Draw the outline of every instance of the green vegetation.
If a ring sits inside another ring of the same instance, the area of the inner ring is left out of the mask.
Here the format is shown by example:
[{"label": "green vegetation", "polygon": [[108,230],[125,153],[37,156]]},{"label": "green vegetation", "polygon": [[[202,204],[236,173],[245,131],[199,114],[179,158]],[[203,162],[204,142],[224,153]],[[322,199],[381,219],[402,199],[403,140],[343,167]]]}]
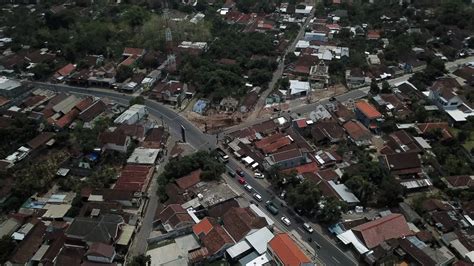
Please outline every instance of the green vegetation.
[{"label": "green vegetation", "polygon": [[15,249],[16,247],[16,242],[10,236],[6,235],[0,239],[0,264],[2,264],[2,265],[6,262],[7,262],[10,256]]},{"label": "green vegetation", "polygon": [[305,212],[305,213],[309,213],[317,208],[321,196],[319,190],[317,186],[313,181],[306,180],[291,188],[288,192],[288,201],[292,206]]},{"label": "green vegetation", "polygon": [[163,196],[165,187],[168,183],[172,182],[176,179],[186,175],[197,169],[202,169],[201,179],[209,181],[212,180],[219,180],[221,176],[225,171],[225,165],[218,160],[215,159],[217,155],[212,152],[203,151],[199,151],[191,155],[180,158],[176,158],[172,159],[166,164],[162,173],[158,176],[159,192]]},{"label": "green vegetation", "polygon": [[151,265],[151,256],[142,254],[135,256],[132,259],[127,265],[134,266],[147,266]]},{"label": "green vegetation", "polygon": [[14,119],[9,125],[8,127],[0,129],[0,157],[4,158],[9,155],[17,149],[22,145],[30,140],[35,137],[39,133],[36,129],[37,126],[34,120],[30,119],[25,115],[20,115],[19,117]]}]

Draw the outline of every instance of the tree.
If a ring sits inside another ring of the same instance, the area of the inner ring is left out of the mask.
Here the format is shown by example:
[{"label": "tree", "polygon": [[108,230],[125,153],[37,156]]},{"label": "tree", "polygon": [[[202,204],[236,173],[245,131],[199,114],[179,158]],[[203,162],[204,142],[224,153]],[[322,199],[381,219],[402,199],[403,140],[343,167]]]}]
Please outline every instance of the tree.
[{"label": "tree", "polygon": [[386,81],[384,80],[382,83],[382,88],[381,92],[384,93],[389,93],[391,92],[390,88],[391,88],[390,84]]},{"label": "tree", "polygon": [[362,204],[366,204],[367,202],[371,200],[373,195],[376,190],[376,188],[374,184],[363,177],[359,175],[357,175],[350,178],[347,182],[346,180],[345,184],[358,198],[361,202]]},{"label": "tree", "polygon": [[341,213],[346,209],[346,205],[343,202],[331,197],[332,198],[325,199],[322,203],[323,206],[318,215],[319,220],[323,222],[324,223],[331,224],[337,222],[341,217]]},{"label": "tree", "polygon": [[138,104],[142,105],[145,104],[145,100],[143,96],[139,96],[132,98],[129,102],[129,106],[136,105],[134,104]]},{"label": "tree", "polygon": [[126,265],[133,266],[150,266],[151,264],[151,256],[149,255],[139,254],[141,255],[134,256],[131,261],[131,262]]},{"label": "tree", "polygon": [[378,194],[377,203],[381,206],[387,206],[392,207],[396,206],[399,202],[403,200],[401,196],[402,196],[403,190],[404,190],[400,183],[391,176],[387,176],[383,178],[381,183],[379,187]]},{"label": "tree", "polygon": [[285,90],[285,91],[290,87],[290,83],[288,78],[286,77],[284,78],[279,79],[279,85],[281,90]]},{"label": "tree", "polygon": [[374,95],[376,95],[380,93],[380,89],[375,79],[372,79],[370,86],[370,93]]},{"label": "tree", "polygon": [[130,66],[122,65],[118,67],[115,77],[116,81],[120,83],[123,82],[129,78],[133,76],[133,70]]},{"label": "tree", "polygon": [[2,265],[7,261],[14,250],[16,248],[16,244],[14,240],[10,236],[6,235],[0,239],[0,264],[2,264]]},{"label": "tree", "polygon": [[292,189],[288,193],[288,202],[293,206],[298,209],[299,209],[308,214],[312,213],[315,208],[317,208],[320,197],[320,192],[317,186],[313,181],[306,180],[299,184],[298,184]]}]

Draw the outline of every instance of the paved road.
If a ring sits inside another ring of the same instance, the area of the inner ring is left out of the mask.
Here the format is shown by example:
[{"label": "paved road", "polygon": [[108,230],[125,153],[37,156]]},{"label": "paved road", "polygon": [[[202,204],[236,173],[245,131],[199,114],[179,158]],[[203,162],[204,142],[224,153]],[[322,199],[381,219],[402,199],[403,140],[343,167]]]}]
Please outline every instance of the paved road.
[{"label": "paved road", "polygon": [[[163,105],[150,100],[146,100],[146,104],[150,114],[156,117],[163,117],[164,122],[169,125],[170,133],[179,139],[182,125],[187,129],[187,142],[198,149],[213,149],[217,147],[215,135],[204,134],[192,124],[169,108]],[[61,84],[33,83],[37,86],[54,90],[67,92],[75,94],[96,96],[97,97],[106,97],[119,103],[127,105],[132,96],[105,90],[69,86]],[[316,248],[316,243],[321,246],[321,250],[317,250],[317,256],[327,265],[334,265],[338,263],[332,258],[337,258],[341,265],[357,265],[354,262],[323,236],[316,232],[310,237],[316,241],[310,244]],[[247,173],[247,179],[249,184],[257,191],[261,194],[264,200],[271,199],[273,195],[257,181]],[[228,165],[233,169],[240,168],[239,164],[235,159],[231,158]],[[145,211],[145,223],[147,220],[148,214],[153,207],[150,203]],[[144,248],[140,244],[132,254],[136,254],[140,250]],[[293,224],[289,229],[295,229],[299,226],[293,220]],[[289,216],[286,210],[281,210],[281,213],[292,219],[292,216]],[[141,235],[146,233],[148,229],[143,231]],[[136,241],[141,241],[138,237]],[[142,239],[145,241],[146,237]],[[278,219],[278,223],[281,224]]]},{"label": "paved road", "polygon": [[[236,169],[242,169],[244,172],[246,181],[253,189],[253,191],[247,193],[252,194],[256,192],[262,196],[262,202],[259,203],[259,207],[266,212],[268,216],[273,218],[275,222],[280,228],[284,228],[289,231],[297,231],[300,236],[310,245],[315,252],[316,257],[326,265],[356,265],[358,264],[353,257],[346,254],[322,234],[315,230],[312,234],[310,234],[302,229],[302,222],[298,223],[295,217],[297,214],[286,207],[281,206],[281,200],[276,197],[274,193],[263,186],[258,180],[253,177],[253,173],[244,168],[239,162],[230,156],[230,158],[226,168],[231,168],[234,173]],[[274,216],[267,212],[264,206],[267,200],[271,200],[279,207],[279,215]],[[283,225],[280,220],[282,216],[289,218],[291,222],[290,226]],[[307,219],[298,216],[303,222],[307,222]],[[307,241],[310,236],[312,240],[311,243]],[[237,177],[234,181],[238,184]]]},{"label": "paved road", "polygon": [[282,76],[284,71],[285,65],[285,58],[287,54],[294,51],[297,43],[303,36],[306,28],[314,15],[314,9],[306,19],[299,31],[297,35],[292,42],[286,49],[284,54],[281,57],[277,69],[273,73],[272,80],[269,82],[268,87],[260,96],[252,112],[246,119],[246,121],[253,121],[259,117],[261,112],[265,105],[267,97],[273,90],[278,81]]}]

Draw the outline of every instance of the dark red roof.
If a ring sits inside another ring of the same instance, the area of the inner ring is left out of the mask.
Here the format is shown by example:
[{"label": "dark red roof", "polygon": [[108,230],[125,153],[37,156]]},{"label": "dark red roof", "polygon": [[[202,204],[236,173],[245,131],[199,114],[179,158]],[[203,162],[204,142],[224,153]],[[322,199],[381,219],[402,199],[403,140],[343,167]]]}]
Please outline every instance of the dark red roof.
[{"label": "dark red roof", "polygon": [[97,242],[90,244],[88,251],[86,252],[86,256],[90,256],[89,255],[101,257],[111,258],[114,256],[115,250],[113,246],[111,245],[106,244]]},{"label": "dark red roof", "polygon": [[451,186],[456,187],[473,187],[474,185],[474,176],[466,175],[460,175],[456,176],[453,176],[445,177],[446,180]]},{"label": "dark red roof", "polygon": [[55,72],[61,76],[67,76],[73,72],[75,70],[75,66],[72,64],[70,63],[66,65],[60,69]]},{"label": "dark red roof", "polygon": [[76,104],[75,108],[76,108],[81,112],[85,110],[93,104],[93,100],[94,101],[92,97],[87,97],[85,98],[77,104]]},{"label": "dark red roof", "polygon": [[214,254],[221,250],[223,248],[231,245],[235,243],[232,239],[224,229],[219,225],[215,225],[211,231],[206,235],[202,237],[202,241],[204,245],[208,250],[210,254]]},{"label": "dark red roof", "polygon": [[21,241],[19,245],[10,259],[11,262],[19,264],[27,264],[30,260],[38,250],[43,242],[43,238],[46,231],[46,226],[43,222],[39,221],[35,221],[36,223],[31,231],[27,235],[24,240]]},{"label": "dark red roof", "polygon": [[382,114],[373,106],[365,101],[358,101],[356,104],[356,108],[361,112],[369,119],[376,119],[382,117]]},{"label": "dark red roof", "polygon": [[79,114],[79,118],[85,122],[89,122],[91,121],[106,110],[107,108],[106,104],[103,101],[99,100],[95,102],[90,106]]},{"label": "dark red roof", "polygon": [[45,144],[55,136],[55,133],[51,132],[43,132],[41,133],[27,143],[27,145],[33,149],[36,149]]},{"label": "dark red roof", "polygon": [[122,170],[119,177],[114,186],[114,190],[138,191],[142,192],[146,191],[154,171],[154,166],[136,165],[126,165]]},{"label": "dark red roof", "polygon": [[62,128],[63,128],[67,126],[73,122],[78,116],[79,114],[79,110],[75,109],[72,109],[55,122],[54,123],[57,127]]},{"label": "dark red roof", "polygon": [[115,144],[119,146],[123,146],[126,145],[127,140],[128,136],[127,136],[122,132],[117,130],[113,132],[102,132],[99,136],[99,141],[102,145],[109,144]]},{"label": "dark red roof", "polygon": [[390,239],[399,238],[406,236],[413,234],[412,233],[409,228],[404,216],[401,214],[391,214],[380,218],[363,224],[352,228],[357,237],[359,237],[365,244],[369,249],[371,249],[379,245],[383,242]]},{"label": "dark red roof", "polygon": [[245,237],[252,229],[259,229],[265,227],[267,223],[264,217],[260,217],[251,211],[250,208],[232,208],[226,212],[222,218],[223,220],[224,226],[228,233],[232,236],[235,241],[239,241]]},{"label": "dark red roof", "polygon": [[200,177],[202,172],[202,170],[201,169],[197,169],[189,174],[180,178],[179,178],[175,181],[179,188],[183,189],[187,189],[195,185],[201,181]]}]

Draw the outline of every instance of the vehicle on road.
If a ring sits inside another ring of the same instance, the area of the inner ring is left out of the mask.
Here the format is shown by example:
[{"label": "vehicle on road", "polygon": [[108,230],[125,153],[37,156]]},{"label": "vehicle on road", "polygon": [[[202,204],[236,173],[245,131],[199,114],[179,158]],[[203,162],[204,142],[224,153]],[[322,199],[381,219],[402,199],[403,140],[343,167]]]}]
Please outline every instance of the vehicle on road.
[{"label": "vehicle on road", "polygon": [[336,101],[336,98],[335,97],[331,97],[330,96],[329,101],[333,102],[331,101]]},{"label": "vehicle on road", "polygon": [[228,171],[228,175],[233,178],[235,178],[236,177],[236,173],[232,171]]},{"label": "vehicle on road", "polygon": [[305,230],[309,233],[313,233],[314,231],[314,230],[308,223],[304,223],[303,226]]},{"label": "vehicle on road", "polygon": [[261,202],[263,200],[261,195],[257,193],[254,193],[253,196],[256,200]]},{"label": "vehicle on road", "polygon": [[286,190],[283,190],[281,194],[280,193],[280,198],[283,199],[285,199],[286,195]]},{"label": "vehicle on road", "polygon": [[227,163],[229,160],[229,156],[220,148],[216,148],[215,151],[217,152],[218,156],[218,160],[224,163]]},{"label": "vehicle on road", "polygon": [[250,192],[253,191],[253,187],[247,184],[245,184],[244,187],[246,190]]},{"label": "vehicle on road", "polygon": [[284,216],[282,216],[281,219],[282,223],[286,225],[286,226],[290,226],[291,224],[290,220],[286,217]]},{"label": "vehicle on road", "polygon": [[239,176],[244,177],[244,172],[239,168],[240,169],[236,169],[236,172]]},{"label": "vehicle on road", "polygon": [[238,182],[243,185],[247,184],[246,183],[245,179],[241,177],[238,179]]},{"label": "vehicle on road", "polygon": [[267,201],[266,204],[266,208],[271,214],[276,215],[279,213],[279,210],[272,201]]},{"label": "vehicle on road", "polygon": [[262,173],[256,172],[255,171],[254,176],[255,178],[259,179],[263,179],[264,177],[264,175]]}]

